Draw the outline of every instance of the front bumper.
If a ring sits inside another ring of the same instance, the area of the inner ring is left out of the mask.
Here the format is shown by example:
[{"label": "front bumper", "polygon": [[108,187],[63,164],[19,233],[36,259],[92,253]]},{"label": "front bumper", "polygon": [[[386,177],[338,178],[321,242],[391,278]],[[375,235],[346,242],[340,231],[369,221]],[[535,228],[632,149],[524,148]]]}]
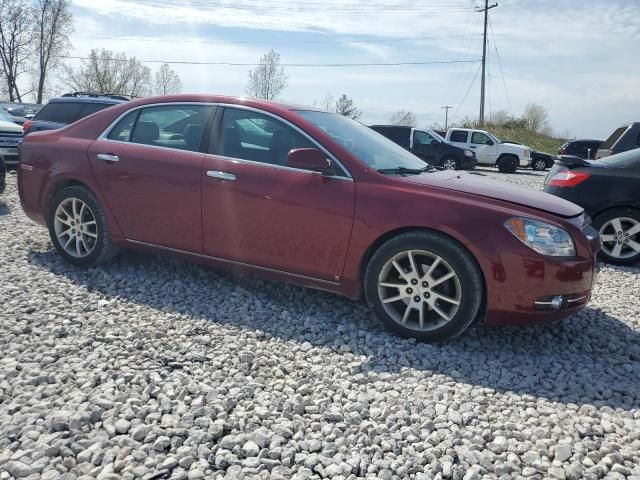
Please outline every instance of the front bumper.
[{"label": "front bumper", "polygon": [[470,157],[464,156],[461,162],[461,169],[466,170],[472,170],[476,168],[478,162],[476,157]]},{"label": "front bumper", "polygon": [[18,147],[0,147],[0,156],[2,156],[7,167],[14,168],[18,166],[19,160]]}]

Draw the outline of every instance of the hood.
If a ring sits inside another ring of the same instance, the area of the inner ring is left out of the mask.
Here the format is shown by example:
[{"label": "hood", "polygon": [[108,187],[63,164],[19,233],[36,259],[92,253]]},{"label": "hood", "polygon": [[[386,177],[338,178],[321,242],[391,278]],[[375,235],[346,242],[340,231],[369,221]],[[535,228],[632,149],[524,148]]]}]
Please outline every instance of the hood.
[{"label": "hood", "polygon": [[0,120],[0,133],[4,132],[7,133],[22,133],[22,127],[12,122]]},{"label": "hood", "polygon": [[408,182],[432,186],[485,197],[540,210],[560,217],[571,218],[583,214],[583,208],[568,201],[547,193],[470,173],[450,172],[439,172],[430,174],[402,177]]}]

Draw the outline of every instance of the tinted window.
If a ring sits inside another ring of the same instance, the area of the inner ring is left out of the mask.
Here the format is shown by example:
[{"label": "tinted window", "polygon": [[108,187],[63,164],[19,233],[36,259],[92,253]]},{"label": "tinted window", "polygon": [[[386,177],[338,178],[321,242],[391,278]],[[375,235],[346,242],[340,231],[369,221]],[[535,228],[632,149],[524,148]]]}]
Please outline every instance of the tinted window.
[{"label": "tinted window", "polygon": [[380,133],[397,144],[409,150],[410,144],[410,130],[402,128],[393,128],[377,127],[373,129]]},{"label": "tinted window", "polygon": [[[129,139],[133,143],[149,145],[192,151],[198,151],[204,132],[204,128],[213,107],[202,105],[187,105],[179,104],[144,108],[141,110]],[[124,125],[122,132],[127,129]]]},{"label": "tinted window", "polygon": [[41,109],[35,117],[34,119],[41,121],[46,121],[67,124],[73,123],[78,117],[84,105],[80,103],[64,102],[54,102],[48,104]]},{"label": "tinted window", "polygon": [[137,117],[141,110],[136,110],[131,112],[121,119],[110,132],[107,137],[108,139],[128,142],[130,139],[131,131],[134,123]]},{"label": "tinted window", "polygon": [[414,145],[429,145],[435,141],[434,138],[425,132],[421,131],[414,131]]},{"label": "tinted window", "polygon": [[223,156],[282,166],[286,165],[289,151],[298,148],[316,148],[316,146],[300,133],[277,119],[253,111],[229,108],[225,108],[223,115],[219,146],[219,152]]},{"label": "tinted window", "polygon": [[468,136],[468,132],[466,131],[454,130],[453,132],[452,130],[450,137],[450,141],[453,142],[466,143],[467,141]]},{"label": "tinted window", "polygon": [[600,148],[603,149],[611,149],[614,145],[620,138],[627,129],[629,127],[625,126],[617,129],[612,133],[608,139],[604,142]]},{"label": "tinted window", "polygon": [[478,144],[488,144],[492,143],[492,142],[489,137],[485,134],[480,132],[473,132],[472,136],[471,143]]},{"label": "tinted window", "polygon": [[113,104],[87,103],[89,104],[85,104],[76,120],[83,118],[97,112],[113,106]]}]

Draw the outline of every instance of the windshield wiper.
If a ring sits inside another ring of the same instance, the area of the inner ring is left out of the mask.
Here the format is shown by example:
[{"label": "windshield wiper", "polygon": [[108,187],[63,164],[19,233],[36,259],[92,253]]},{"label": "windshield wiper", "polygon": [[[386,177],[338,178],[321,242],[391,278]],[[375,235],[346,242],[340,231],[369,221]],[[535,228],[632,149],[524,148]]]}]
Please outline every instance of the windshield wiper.
[{"label": "windshield wiper", "polygon": [[420,174],[426,172],[436,170],[432,165],[427,165],[423,168],[418,169],[403,167],[401,166],[393,168],[389,168],[377,169],[378,172],[384,174],[400,174],[415,175]]}]

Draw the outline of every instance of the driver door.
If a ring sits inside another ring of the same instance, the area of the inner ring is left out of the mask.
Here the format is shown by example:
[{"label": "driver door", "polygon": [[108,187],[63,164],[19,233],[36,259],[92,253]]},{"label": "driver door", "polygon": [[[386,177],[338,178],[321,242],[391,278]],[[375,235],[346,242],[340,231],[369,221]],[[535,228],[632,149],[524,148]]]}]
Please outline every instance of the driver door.
[{"label": "driver door", "polygon": [[434,164],[436,159],[436,153],[438,142],[430,135],[426,132],[418,130],[413,130],[413,140],[412,153],[428,163]]},{"label": "driver door", "polygon": [[496,147],[492,139],[484,133],[480,132],[473,132],[471,137],[470,146],[475,152],[479,163],[486,164],[493,164],[496,160]]}]

